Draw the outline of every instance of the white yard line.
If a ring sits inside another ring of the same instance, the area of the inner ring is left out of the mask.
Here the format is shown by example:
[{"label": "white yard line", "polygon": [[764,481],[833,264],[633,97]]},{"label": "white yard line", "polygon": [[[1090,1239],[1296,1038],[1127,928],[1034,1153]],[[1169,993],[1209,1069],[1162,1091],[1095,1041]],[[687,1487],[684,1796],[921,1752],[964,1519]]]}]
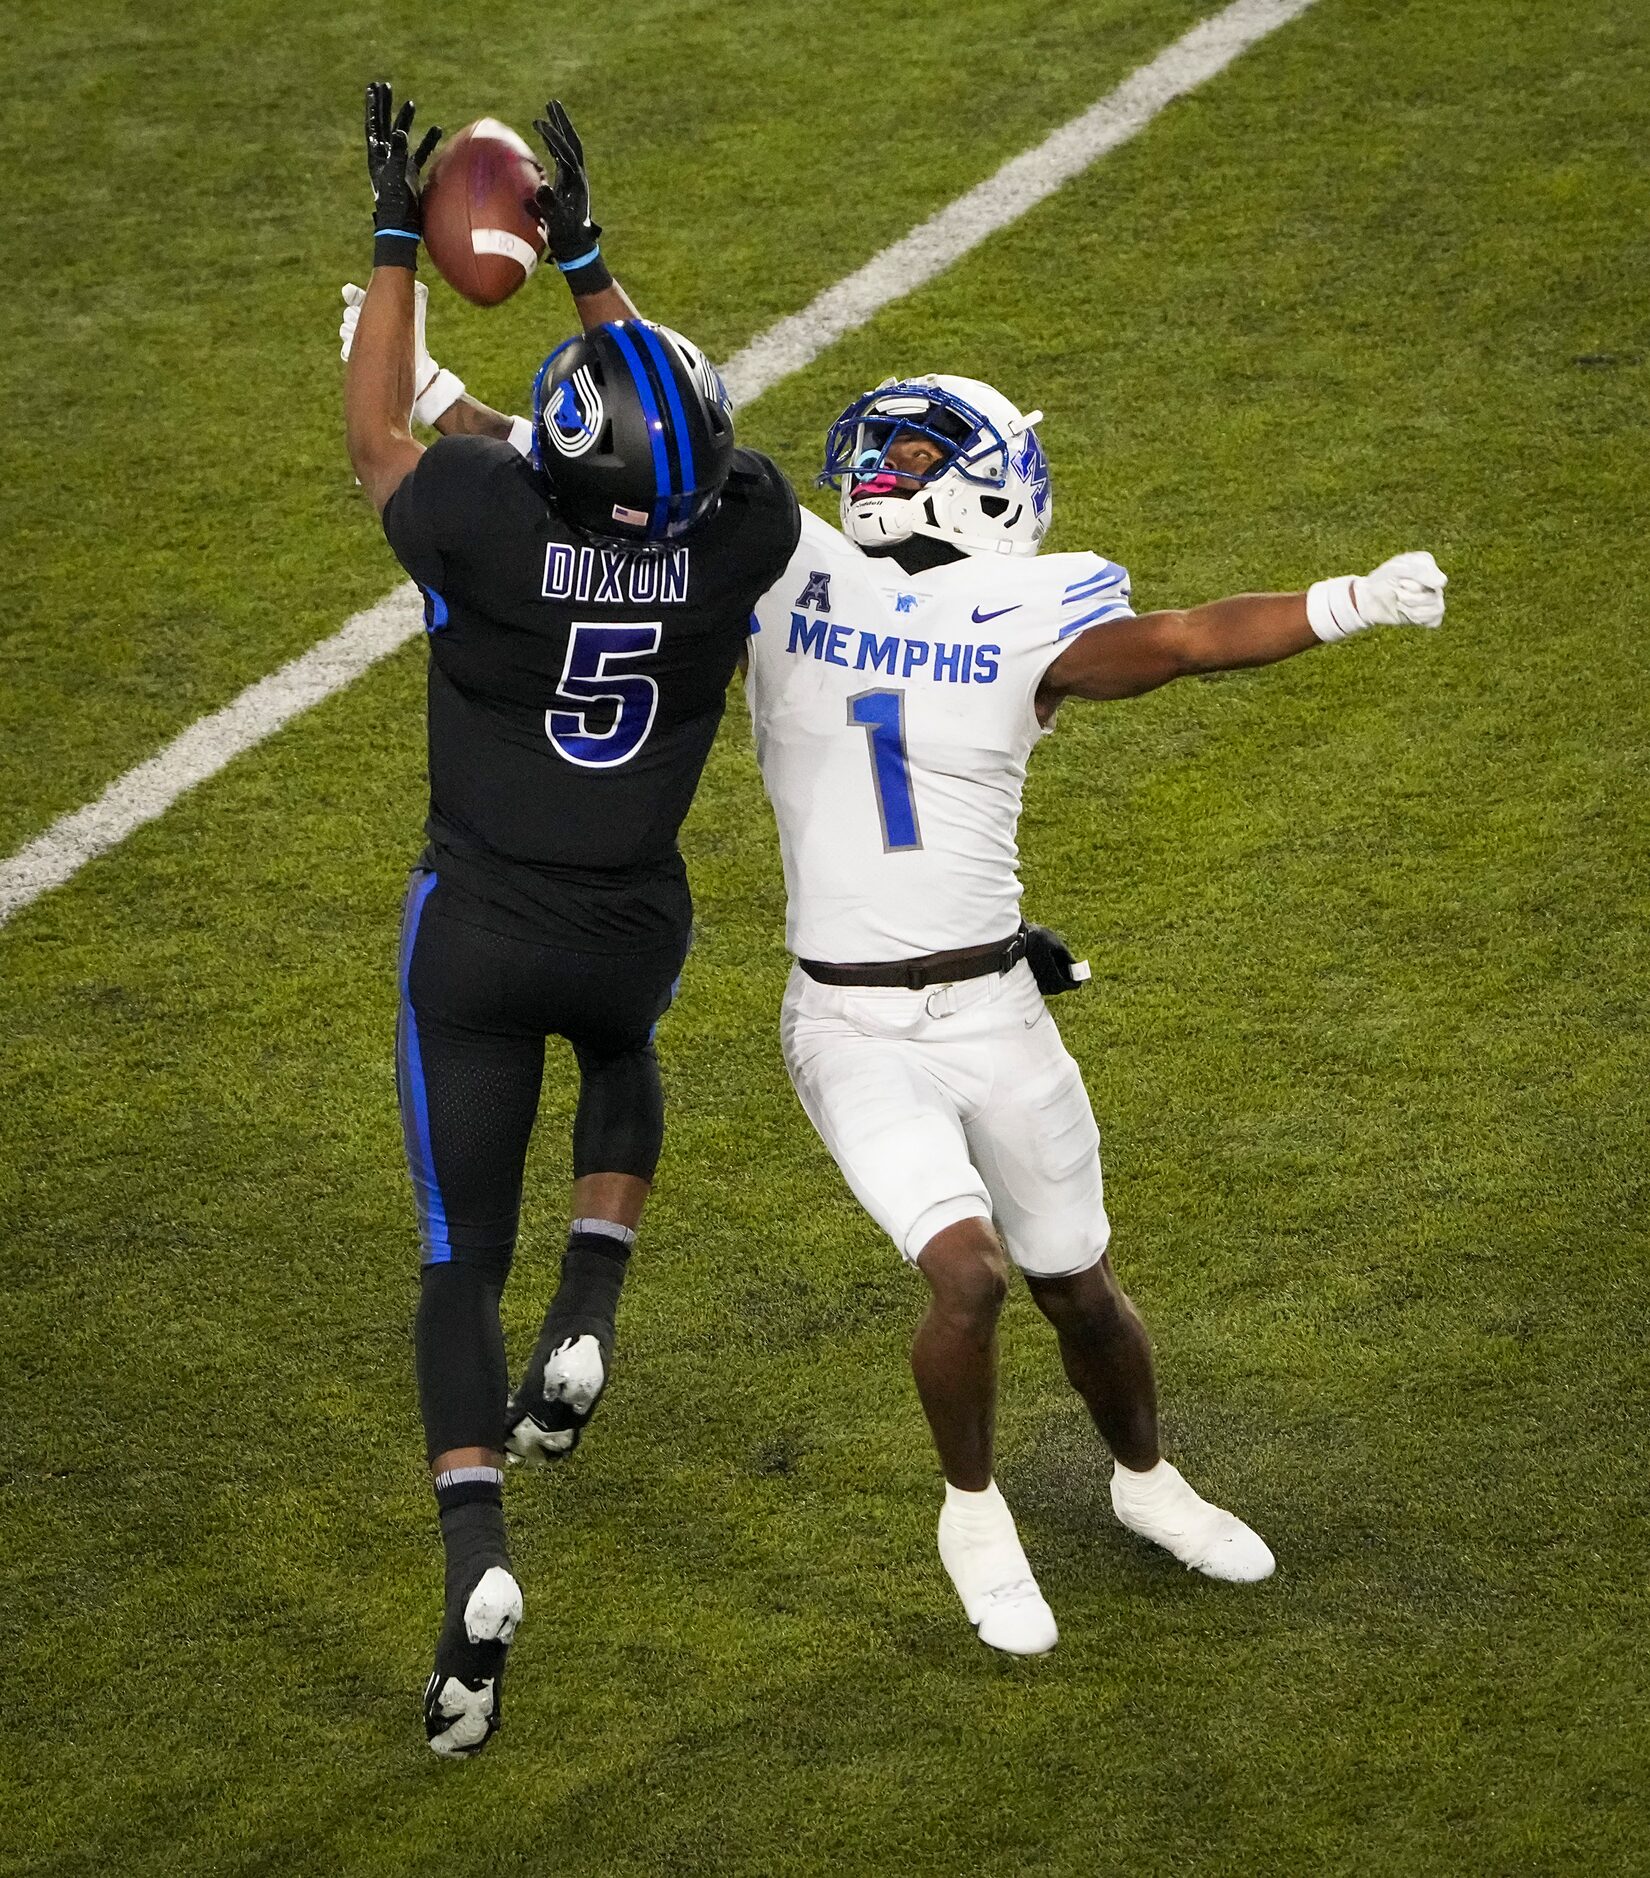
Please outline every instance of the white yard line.
[{"label": "white yard line", "polygon": [[119,777],[95,801],[63,817],[0,866],[0,923],[148,822],[161,816],[180,796],[223,769],[234,757],[264,740],[296,716],[343,687],[422,630],[422,597],[408,582],[371,607],[351,617],[341,629],[246,690],[225,707],[198,720],[154,756]]},{"label": "white yard line", "polygon": [[[777,323],[739,352],[723,370],[734,400],[743,405],[807,366],[839,338],[868,322],[880,309],[916,289],[1061,188],[1065,182],[1142,130],[1167,105],[1219,73],[1247,48],[1306,10],[1315,0],[1234,0],[1125,79],[1114,91],[817,297],[806,309]],[[423,615],[416,591],[409,583],[346,622],[339,631],[251,687],[226,707],[195,722],[165,748],[112,783],[97,800],[70,814],[0,865],[0,923],[74,873],[295,717],[348,683],[419,632]]]},{"label": "white yard line", "polygon": [[740,351],[723,370],[735,404],[749,400],[802,369],[839,338],[867,323],[876,313],[948,268],[994,233],[1016,221],[1096,161],[1137,134],[1170,103],[1219,73],[1249,46],[1306,10],[1314,0],[1238,0],[1196,26],[1094,105],[888,247],[797,314],[783,319]]}]

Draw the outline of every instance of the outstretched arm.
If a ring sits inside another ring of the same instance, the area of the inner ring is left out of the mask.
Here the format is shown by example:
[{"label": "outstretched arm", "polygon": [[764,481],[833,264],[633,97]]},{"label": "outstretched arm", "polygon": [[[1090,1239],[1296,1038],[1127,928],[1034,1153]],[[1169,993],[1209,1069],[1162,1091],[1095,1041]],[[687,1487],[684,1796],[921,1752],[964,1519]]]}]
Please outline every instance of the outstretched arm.
[{"label": "outstretched arm", "polygon": [[1064,698],[1115,699],[1142,694],[1181,676],[1266,665],[1379,624],[1439,625],[1443,619],[1446,577],[1428,552],[1395,556],[1368,576],[1317,582],[1308,592],[1239,595],[1191,608],[1132,617],[1088,628],[1048,668],[1037,698],[1038,715],[1046,722]]},{"label": "outstretched arm", "polygon": [[1141,694],[1183,675],[1272,663],[1319,644],[1307,620],[1305,593],[1238,595],[1189,609],[1157,612],[1095,626],[1079,634],[1046,672],[1038,701],[1055,705],[1065,698],[1115,699]]}]

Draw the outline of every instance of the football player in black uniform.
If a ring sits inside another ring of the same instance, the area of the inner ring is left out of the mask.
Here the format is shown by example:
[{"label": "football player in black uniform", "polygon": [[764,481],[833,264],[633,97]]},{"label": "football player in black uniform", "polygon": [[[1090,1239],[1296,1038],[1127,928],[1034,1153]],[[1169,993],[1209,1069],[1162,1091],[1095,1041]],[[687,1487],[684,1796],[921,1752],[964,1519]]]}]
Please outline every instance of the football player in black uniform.
[{"label": "football player in black uniform", "polygon": [[[676,838],[713,741],[754,602],[782,571],[799,535],[796,498],[771,461],[735,447],[728,395],[703,354],[676,333],[640,320],[601,262],[578,139],[558,105],[538,124],[555,164],[538,205],[585,331],[547,357],[534,383],[532,459],[492,434],[446,435],[427,451],[413,437],[418,173],[440,132],[409,153],[410,103],[392,121],[390,89],[367,90],[367,149],[375,200],[374,267],[345,373],[349,457],[397,557],[423,591],[429,643],[427,847],[410,883],[401,940],[397,1083],[424,1256],[415,1347],[421,1407],[446,1556],[446,1614],[424,1703],[428,1738],[444,1756],[477,1753],[498,1725],[504,1659],[523,1608],[507,1552],[501,1493],[506,1444],[527,1459],[567,1451],[606,1380],[618,1293],[661,1147],[663,1111],[653,1029],[671,1001],[690,942],[691,902]],[[550,1033],[572,1043],[581,1077],[573,1140],[572,1223],[559,1287],[520,1387],[510,1396],[499,1308],[517,1233],[523,1167]]]}]

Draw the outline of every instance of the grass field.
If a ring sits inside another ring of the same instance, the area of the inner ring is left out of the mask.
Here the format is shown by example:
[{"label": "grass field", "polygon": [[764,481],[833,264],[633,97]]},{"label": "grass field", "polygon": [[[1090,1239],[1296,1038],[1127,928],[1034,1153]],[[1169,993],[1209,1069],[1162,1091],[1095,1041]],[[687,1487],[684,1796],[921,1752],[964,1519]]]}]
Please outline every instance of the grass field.
[{"label": "grass field", "polygon": [[[845,397],[896,368],[977,372],[1046,411],[1062,547],[1099,546],[1129,565],[1142,606],[1290,585],[1428,545],[1452,573],[1450,621],[1110,708],[1071,709],[1034,766],[1022,834],[1029,907],[1081,942],[1098,985],[1058,1013],[1102,1117],[1116,1264],[1155,1332],[1172,1454],[1273,1543],[1280,1573],[1253,1590],[1196,1581],[1111,1521],[1100,1453],[1024,1293],[1006,1311],[999,1474],[1063,1633],[1052,1658],[1014,1663],[973,1642],[933,1553],[937,1477],[904,1359],[919,1289],[848,1197],[792,1100],[776,1050],[783,894],[741,709],[732,709],[686,835],[701,928],[683,997],[661,1032],[673,1119],[602,1419],[570,1468],[508,1489],[527,1607],[501,1740],[473,1766],[438,1765],[417,1725],[440,1579],[410,1376],[417,1255],[394,1110],[392,962],[399,893],[422,817],[421,648],[396,655],[2,929],[5,1294],[0,1356],[0,1869],[9,1875],[360,1874],[1541,1873],[1650,1871],[1645,1174],[1650,792],[1642,620],[1650,535],[1650,17],[1629,0],[1324,0],[1023,221],[750,408],[742,430],[802,480]],[[724,356],[1113,85],[1200,16],[1191,0],[930,0],[854,14],[799,0],[708,4],[394,12],[308,0],[176,10],[21,0],[5,94],[0,503],[5,539],[0,852],[15,846],[390,586],[397,573],[343,460],[335,289],[368,263],[358,91],[383,70],[449,126],[490,110],[523,123],[553,85],[585,129],[613,260],[642,303]],[[431,339],[482,396],[513,408],[563,316],[552,281],[485,315],[437,290]],[[551,1078],[507,1323],[525,1352],[563,1230],[570,1078]]]}]

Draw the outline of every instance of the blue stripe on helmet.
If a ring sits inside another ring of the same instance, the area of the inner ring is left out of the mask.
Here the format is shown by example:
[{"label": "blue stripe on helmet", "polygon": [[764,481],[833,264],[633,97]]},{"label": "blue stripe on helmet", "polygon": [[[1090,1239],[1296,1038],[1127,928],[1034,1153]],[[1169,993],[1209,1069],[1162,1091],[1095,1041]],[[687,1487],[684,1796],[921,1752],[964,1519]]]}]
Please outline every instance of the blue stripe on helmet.
[{"label": "blue stripe on helmet", "polygon": [[675,429],[675,438],[681,475],[680,488],[683,496],[689,499],[683,506],[684,510],[691,509],[691,499],[696,493],[696,477],[690,430],[674,372],[662,341],[650,326],[643,324],[638,329],[644,344],[652,357],[665,391]]},{"label": "blue stripe on helmet", "polygon": [[662,534],[669,539],[694,519],[698,497],[694,485],[694,469],[690,435],[676,380],[654,330],[645,322],[638,322],[630,328],[648,372],[649,383],[663,407],[669,407],[666,435],[676,478]]},{"label": "blue stripe on helmet", "polygon": [[644,420],[652,450],[655,481],[655,499],[648,529],[649,538],[658,538],[672,496],[676,493],[670,478],[664,436],[665,420],[648,381],[646,370],[629,336],[615,323],[608,323],[603,329],[612,335],[635,382],[642,405]]},{"label": "blue stripe on helmet", "polygon": [[[691,506],[692,493],[685,474],[681,432],[683,425],[676,420],[681,404],[674,398],[675,388],[667,367],[662,369],[654,353],[647,345],[648,329],[645,322],[637,321],[630,329],[630,336],[638,351],[649,387],[658,401],[664,422],[664,433],[671,476],[671,492],[662,533],[667,538],[677,530],[682,514]],[[674,401],[675,413],[669,407]]]}]

